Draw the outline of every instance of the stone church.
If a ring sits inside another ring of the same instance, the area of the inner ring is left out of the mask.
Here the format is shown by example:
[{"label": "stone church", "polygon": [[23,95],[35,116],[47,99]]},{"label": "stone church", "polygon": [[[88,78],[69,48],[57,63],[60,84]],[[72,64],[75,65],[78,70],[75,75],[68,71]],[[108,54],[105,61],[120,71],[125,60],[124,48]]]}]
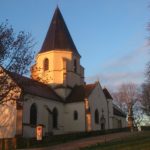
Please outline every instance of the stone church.
[{"label": "stone church", "polygon": [[77,132],[87,132],[91,131],[126,127],[126,116],[118,107],[114,105],[112,97],[106,88],[102,88],[99,82],[96,82],[92,84],[86,84],[84,78],[84,67],[80,63],[81,56],[78,51],[72,39],[58,6],[55,11],[49,28],[42,46],[35,59],[35,64],[31,68],[31,78],[25,77],[15,73],[8,71],[1,67],[0,76],[7,76],[12,83],[17,86],[11,90],[9,94],[13,100],[16,99],[16,101],[7,101],[7,105],[0,105],[0,138],[4,137],[8,137],[10,138],[19,135],[25,137],[35,137],[35,130],[37,125],[39,124],[43,125],[43,135],[52,134],[63,134]]}]

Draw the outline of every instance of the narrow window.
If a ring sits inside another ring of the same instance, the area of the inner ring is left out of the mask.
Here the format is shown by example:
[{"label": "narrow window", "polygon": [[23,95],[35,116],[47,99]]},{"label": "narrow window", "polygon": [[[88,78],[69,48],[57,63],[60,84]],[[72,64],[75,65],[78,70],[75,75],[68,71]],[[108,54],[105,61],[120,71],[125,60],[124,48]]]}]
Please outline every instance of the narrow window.
[{"label": "narrow window", "polygon": [[78,112],[76,111],[74,111],[74,120],[78,120]]},{"label": "narrow window", "polygon": [[49,62],[48,58],[45,58],[43,63],[43,67],[44,71],[48,70],[49,68]]},{"label": "narrow window", "polygon": [[99,122],[99,113],[97,109],[95,111],[95,123],[98,124]]},{"label": "narrow window", "polygon": [[75,58],[74,63],[74,71],[76,74],[77,70],[77,62]]},{"label": "narrow window", "polygon": [[32,125],[36,125],[37,123],[37,109],[36,104],[32,104],[30,108],[30,124]]},{"label": "narrow window", "polygon": [[53,115],[53,128],[57,128],[58,126],[58,113],[57,108],[54,108],[52,113]]}]

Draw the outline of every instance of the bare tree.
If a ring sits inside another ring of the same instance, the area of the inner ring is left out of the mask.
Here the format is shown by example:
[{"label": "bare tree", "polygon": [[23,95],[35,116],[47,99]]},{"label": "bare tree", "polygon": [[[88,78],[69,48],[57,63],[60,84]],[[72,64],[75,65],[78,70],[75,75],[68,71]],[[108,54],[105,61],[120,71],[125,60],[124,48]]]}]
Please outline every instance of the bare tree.
[{"label": "bare tree", "polygon": [[[146,65],[146,72],[145,70],[146,82],[144,83],[149,84],[150,84],[150,61],[148,61]],[[150,23],[149,21],[147,28],[148,32],[150,31]],[[150,37],[148,37],[148,46],[150,43]]]},{"label": "bare tree", "polygon": [[120,107],[120,108],[126,112],[127,112],[128,116],[128,126],[132,128],[133,128],[134,122],[134,117],[133,112],[134,106],[139,99],[138,89],[136,84],[132,83],[129,83],[125,84],[120,85],[120,87],[119,87],[117,92],[113,93],[113,96],[115,100],[116,100]]},{"label": "bare tree", "polygon": [[138,100],[134,105],[133,108],[133,114],[134,118],[133,122],[136,127],[143,125],[142,124],[142,122],[146,122],[144,121],[145,113],[142,103],[140,103],[142,102]]},{"label": "bare tree", "polygon": [[[0,26],[0,66],[2,66],[5,68],[0,70],[0,103],[1,103],[18,98],[16,97],[14,98],[14,93],[11,92],[14,91],[15,91],[16,94],[15,95],[17,95],[16,85],[14,82],[10,82],[10,77],[5,73],[9,71],[17,73],[21,75],[28,73],[30,64],[31,64],[34,56],[34,53],[32,49],[34,45],[33,40],[33,39],[30,33],[26,33],[23,31],[21,31],[17,34],[15,34],[14,29],[8,23],[8,21],[4,22],[6,23],[1,23]],[[6,72],[4,73],[3,71],[5,70]]]},{"label": "bare tree", "polygon": [[144,83],[143,85],[142,83],[141,90],[142,88],[141,93],[141,100],[143,107],[144,105],[144,109],[146,113],[146,114],[150,116],[150,84],[148,83]]},{"label": "bare tree", "polygon": [[34,53],[32,49],[34,45],[33,40],[33,39],[30,33],[26,33],[23,31],[21,31],[17,34],[15,34],[14,29],[13,30],[12,26],[8,25],[8,24],[7,20],[6,23],[1,23],[0,26],[0,65],[7,69],[8,70],[21,74],[26,74],[29,70],[29,66],[31,63],[33,59]]}]

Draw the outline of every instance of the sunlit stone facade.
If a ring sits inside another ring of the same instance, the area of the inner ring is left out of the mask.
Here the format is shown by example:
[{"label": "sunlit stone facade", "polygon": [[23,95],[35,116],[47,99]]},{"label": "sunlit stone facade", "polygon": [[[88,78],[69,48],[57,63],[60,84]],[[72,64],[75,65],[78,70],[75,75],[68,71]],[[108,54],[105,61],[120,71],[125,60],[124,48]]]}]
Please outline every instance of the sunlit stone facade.
[{"label": "sunlit stone facade", "polygon": [[[72,88],[76,85],[83,85],[84,83],[84,69],[80,64],[80,57],[72,53],[74,52],[62,50],[57,49],[59,50],[54,50],[42,53],[39,53],[36,57],[36,64],[34,65],[33,66],[31,70],[31,77],[35,80],[37,80],[41,82],[49,85],[54,88],[55,88],[55,90],[62,98],[66,98],[70,92],[70,89],[68,88]],[[48,70],[44,70],[44,60],[47,59],[48,59]],[[76,70],[75,72],[75,68],[76,66]],[[76,64],[73,63],[76,62]]]}]

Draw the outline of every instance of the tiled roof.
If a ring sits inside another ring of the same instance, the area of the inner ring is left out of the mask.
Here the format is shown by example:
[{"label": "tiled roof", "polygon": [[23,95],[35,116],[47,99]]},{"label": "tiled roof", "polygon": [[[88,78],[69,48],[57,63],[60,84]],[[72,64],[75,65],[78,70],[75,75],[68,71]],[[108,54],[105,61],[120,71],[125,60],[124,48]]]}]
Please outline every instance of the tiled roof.
[{"label": "tiled roof", "polygon": [[107,99],[113,99],[111,95],[107,89],[105,88],[104,87],[103,91],[106,98]]},{"label": "tiled roof", "polygon": [[92,92],[96,86],[96,84],[87,84],[89,85],[85,85],[75,86],[72,90],[70,94],[67,98],[66,101],[67,103],[71,102],[75,102],[84,101],[84,99],[89,97],[89,96]]},{"label": "tiled roof", "polygon": [[79,54],[73,41],[66,25],[62,15],[58,7],[56,9],[53,17],[49,28],[45,39],[43,43],[42,47],[39,53],[45,52],[58,49],[61,50],[66,50],[71,51],[79,56],[81,55]]},{"label": "tiled roof", "polygon": [[22,76],[18,74],[7,71],[6,71],[11,78],[17,83],[20,88],[22,88],[23,92],[26,93],[31,94],[42,97],[50,99],[57,101],[62,101],[62,99],[48,86],[44,84],[29,78]]}]

